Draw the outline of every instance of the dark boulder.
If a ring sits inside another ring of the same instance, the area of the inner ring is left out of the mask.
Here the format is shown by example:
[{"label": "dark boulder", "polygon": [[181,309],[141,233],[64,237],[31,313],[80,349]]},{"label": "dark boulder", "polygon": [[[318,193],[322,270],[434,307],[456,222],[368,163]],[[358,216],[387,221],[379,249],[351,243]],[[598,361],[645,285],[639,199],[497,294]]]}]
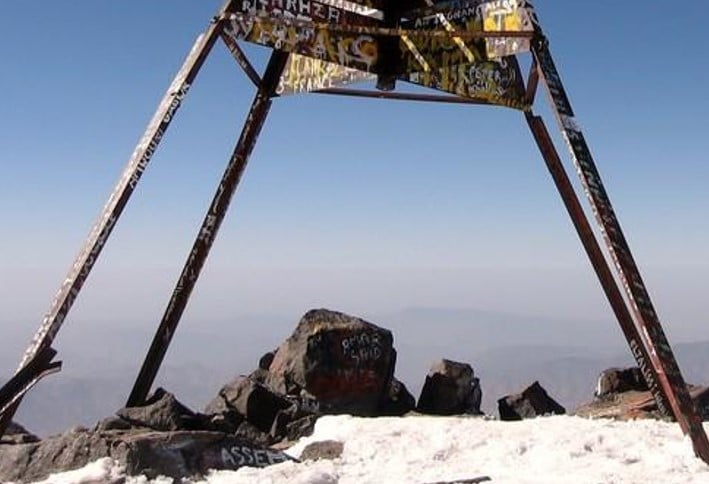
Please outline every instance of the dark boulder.
[{"label": "dark boulder", "polygon": [[135,427],[145,427],[155,430],[163,431],[186,430],[196,430],[204,427],[202,418],[177,400],[174,395],[159,387],[142,405],[133,407],[125,407],[116,412],[117,416]]},{"label": "dark boulder", "polygon": [[214,415],[221,415],[226,420],[232,422],[239,417],[233,414],[235,413],[242,416],[252,425],[264,433],[270,433],[278,413],[295,405],[283,396],[274,392],[265,385],[247,377],[240,377],[221,388],[217,397],[208,404],[205,411],[212,419]]},{"label": "dark boulder", "polygon": [[270,368],[271,363],[272,363],[275,356],[276,350],[265,353],[259,360],[259,369],[266,370],[267,372]]},{"label": "dark boulder", "polygon": [[565,414],[566,410],[560,404],[550,397],[544,388],[540,384],[537,380],[520,394],[509,395],[498,400],[498,407],[501,421],[512,421],[526,419],[544,415],[555,414]]},{"label": "dark boulder", "polygon": [[422,413],[437,415],[448,415],[467,414],[480,415],[481,391],[479,381],[474,375],[473,369],[469,364],[443,359],[433,365],[427,376],[418,401],[417,410]]},{"label": "dark boulder", "polygon": [[401,416],[415,409],[416,407],[416,402],[414,398],[403,383],[396,378],[392,378],[388,386],[387,392],[377,412],[379,416]]},{"label": "dark boulder", "polygon": [[310,311],[303,316],[294,332],[278,349],[269,367],[268,385],[278,392],[292,396],[308,395],[317,400],[320,411],[324,413],[347,413],[364,416],[374,416],[385,397],[394,371],[395,353],[392,346],[393,338],[391,332],[361,319],[330,310],[320,309]]},{"label": "dark boulder", "polygon": [[621,393],[629,391],[648,391],[647,383],[638,367],[632,367],[623,369],[617,368],[611,368],[604,371],[599,376],[595,395],[598,397],[604,397],[611,394]]}]

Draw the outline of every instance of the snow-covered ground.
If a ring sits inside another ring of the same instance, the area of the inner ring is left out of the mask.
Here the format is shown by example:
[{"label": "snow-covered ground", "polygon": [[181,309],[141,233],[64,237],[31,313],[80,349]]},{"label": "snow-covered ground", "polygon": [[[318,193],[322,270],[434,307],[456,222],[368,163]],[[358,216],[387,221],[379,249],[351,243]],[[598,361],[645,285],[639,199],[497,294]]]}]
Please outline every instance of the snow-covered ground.
[{"label": "snow-covered ground", "polygon": [[[575,484],[664,483],[709,483],[709,466],[694,457],[689,440],[682,435],[678,425],[654,421],[621,422],[562,416],[512,422],[456,417],[355,418],[348,416],[332,416],[319,419],[313,436],[301,440],[287,452],[297,457],[308,443],[324,440],[344,441],[344,452],[340,458],[330,461],[287,462],[263,469],[243,468],[235,472],[217,471],[198,484],[265,483],[323,484],[400,483],[426,483],[489,476],[492,483],[571,483]],[[77,471],[52,476],[41,484],[85,484],[112,481],[121,473],[109,460],[101,460]],[[127,484],[146,484],[145,478],[130,478]],[[157,484],[170,483],[169,478],[150,481]]]}]

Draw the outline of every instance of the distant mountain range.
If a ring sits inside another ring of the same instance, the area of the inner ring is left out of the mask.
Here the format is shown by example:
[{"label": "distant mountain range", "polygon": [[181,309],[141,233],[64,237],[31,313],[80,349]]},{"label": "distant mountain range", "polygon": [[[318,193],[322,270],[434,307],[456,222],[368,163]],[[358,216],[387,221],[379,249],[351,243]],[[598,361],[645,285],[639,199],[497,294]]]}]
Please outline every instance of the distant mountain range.
[{"label": "distant mountain range", "polygon": [[[481,380],[484,412],[496,414],[496,400],[504,395],[519,391],[537,379],[568,411],[592,398],[598,374],[605,368],[633,364],[621,334],[613,322],[558,320],[465,309],[416,308],[384,315],[357,315],[392,330],[398,355],[396,374],[417,398],[431,363],[441,357],[470,363]],[[126,326],[115,324],[96,325],[78,323],[61,334],[56,346],[65,365],[63,372],[39,383],[26,399],[18,413],[17,420],[39,435],[55,433],[77,424],[89,426],[122,406],[152,338],[153,324]],[[156,383],[172,391],[188,406],[199,410],[213,397],[222,385],[236,376],[253,370],[262,354],[277,347],[292,331],[299,317],[287,318],[278,316],[250,315],[219,322],[199,323],[187,320],[178,331]],[[673,345],[686,380],[699,384],[709,384],[709,341]],[[7,375],[17,365],[24,343],[16,334],[5,334],[0,353],[0,373]]]}]

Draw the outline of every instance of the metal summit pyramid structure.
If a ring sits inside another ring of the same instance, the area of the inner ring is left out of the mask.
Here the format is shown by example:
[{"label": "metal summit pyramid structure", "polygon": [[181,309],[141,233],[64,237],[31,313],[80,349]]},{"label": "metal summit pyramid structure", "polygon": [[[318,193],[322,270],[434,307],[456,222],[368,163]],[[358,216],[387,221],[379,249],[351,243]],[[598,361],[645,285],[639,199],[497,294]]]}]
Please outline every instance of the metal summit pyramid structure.
[{"label": "metal summit pyramid structure", "polygon": [[[660,412],[675,419],[692,441],[696,455],[709,463],[709,443],[671,349],[613,209],[550,52],[549,44],[531,2],[524,0],[227,0],[195,43],[155,113],[93,229],[63,283],[13,378],[0,389],[0,437],[12,418],[25,393],[44,376],[61,369],[51,345],[134,190],[215,43],[221,39],[257,90],[240,136],[172,294],[127,403],[134,406],[145,401],[247,163],[274,99],[282,95],[310,92],[389,99],[492,105],[520,111],[527,123],[637,363],[655,399]],[[566,142],[603,239],[599,244],[542,118],[532,111],[539,84],[545,85],[551,109]],[[238,43],[249,42],[273,49],[263,75],[257,73]],[[395,91],[399,82],[411,83],[441,92],[435,95]],[[376,81],[376,90],[359,90],[342,87],[364,80]],[[522,55],[531,57],[529,73],[524,76],[519,63]]]}]

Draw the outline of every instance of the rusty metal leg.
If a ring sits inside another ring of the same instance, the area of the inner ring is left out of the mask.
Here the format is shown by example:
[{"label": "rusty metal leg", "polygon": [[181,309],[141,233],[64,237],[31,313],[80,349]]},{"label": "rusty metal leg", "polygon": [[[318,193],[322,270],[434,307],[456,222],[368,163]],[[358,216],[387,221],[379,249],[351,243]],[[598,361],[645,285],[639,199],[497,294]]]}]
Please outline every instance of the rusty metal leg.
[{"label": "rusty metal leg", "polygon": [[[49,310],[22,359],[18,371],[30,362],[40,350],[51,345],[102,250],[118,219],[123,211],[164,135],[220,33],[222,29],[222,21],[214,21],[205,32],[198,37],[178,73],[170,86],[126,166],[123,173],[97,221],[89,234],[88,238],[56,295]],[[0,437],[14,415],[22,399],[21,395],[0,417]]]},{"label": "rusty metal leg", "polygon": [[288,59],[288,54],[278,51],[274,51],[269,62],[245,123],[240,137],[194,243],[171,297],[127,402],[127,406],[136,406],[145,401],[159,369],[183,312],[216,236],[241,177],[246,167],[249,156],[254,147],[267,116],[281,75]]},{"label": "rusty metal leg", "polygon": [[605,258],[562,163],[542,118],[527,112],[526,119],[554,182],[597,276],[636,361],[644,376],[661,412],[667,416],[672,416],[669,404],[658,382],[658,376],[651,362],[650,356],[634,323],[633,319],[606,259]]},{"label": "rusty metal leg", "polygon": [[[709,441],[694,407],[685,382],[655,310],[605,189],[585,138],[578,123],[546,42],[541,38],[533,46],[533,53],[551,100],[551,107],[556,116],[562,133],[568,146],[588,199],[592,207],[619,280],[625,290],[635,320],[661,388],[674,416],[685,434],[690,435],[696,455],[709,464]],[[635,353],[637,349],[630,348]]]}]

